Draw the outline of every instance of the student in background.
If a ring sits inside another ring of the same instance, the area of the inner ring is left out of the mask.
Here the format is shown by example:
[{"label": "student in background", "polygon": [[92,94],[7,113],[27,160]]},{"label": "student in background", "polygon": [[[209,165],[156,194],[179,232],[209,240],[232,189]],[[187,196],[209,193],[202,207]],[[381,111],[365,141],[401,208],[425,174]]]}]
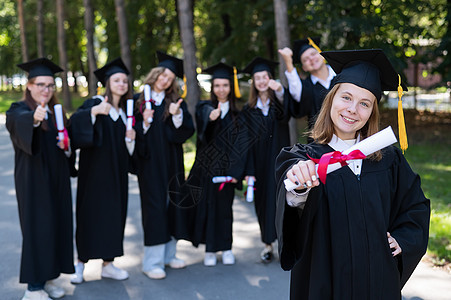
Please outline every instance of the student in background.
[{"label": "student in background", "polygon": [[[69,159],[71,152],[68,140],[57,140],[58,134],[55,117],[54,106],[58,101],[55,95],[55,85],[54,74],[64,70],[44,57],[17,65],[28,73],[28,79],[23,100],[12,104],[6,115],[6,125],[15,150],[15,170],[14,174],[21,229],[23,239],[20,274],[20,282],[29,284],[22,300],[59,298],[65,295],[64,289],[56,285],[54,281],[62,273],[73,273],[73,230]],[[66,126],[68,121],[63,117]]]},{"label": "student in background", "polygon": [[128,272],[117,267],[113,263],[115,258],[123,255],[123,243],[128,201],[128,179],[129,161],[134,149],[135,129],[126,130],[126,100],[132,98],[132,88],[128,77],[129,73],[121,58],[117,58],[94,72],[96,76],[105,88],[105,93],[86,100],[80,108],[72,115],[70,130],[73,136],[73,147],[80,149],[76,212],[76,238],[78,261],[75,267],[76,271],[70,281],[75,284],[83,283],[84,264],[91,259],[103,259],[101,277],[119,280],[126,280],[129,276]]}]

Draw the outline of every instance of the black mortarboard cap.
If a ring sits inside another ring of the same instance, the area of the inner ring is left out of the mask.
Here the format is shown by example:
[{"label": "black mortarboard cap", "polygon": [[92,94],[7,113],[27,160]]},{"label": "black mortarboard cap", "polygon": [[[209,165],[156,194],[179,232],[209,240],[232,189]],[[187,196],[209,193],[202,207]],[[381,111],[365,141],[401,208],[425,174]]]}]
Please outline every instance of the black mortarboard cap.
[{"label": "black mortarboard cap", "polygon": [[311,48],[315,48],[316,45],[318,45],[320,41],[320,37],[315,37],[310,39],[314,42],[315,46],[314,47],[311,43],[309,38],[297,40],[293,42],[293,63],[301,63],[300,58],[303,53],[308,49]]},{"label": "black mortarboard cap", "polygon": [[274,77],[275,72],[275,68],[278,64],[278,62],[271,61],[261,57],[256,57],[243,69],[243,73],[247,73],[252,75],[257,72],[263,71],[267,71],[273,75]]},{"label": "black mortarboard cap", "polygon": [[[334,85],[338,83],[351,83],[368,90],[374,94],[379,102],[381,98],[382,91],[397,91],[399,82],[398,74],[393,67],[384,53],[381,49],[366,49],[364,50],[353,50],[331,51],[321,52],[321,55],[327,60],[329,64],[337,74],[331,83]],[[403,90],[407,92],[407,88],[404,83],[401,83]]]},{"label": "black mortarboard cap", "polygon": [[122,59],[120,57],[113,60],[105,65],[101,68],[94,71],[94,73],[103,86],[105,86],[107,81],[109,77],[116,73],[123,73],[129,75],[129,71],[125,65]]},{"label": "black mortarboard cap", "polygon": [[159,62],[158,66],[167,68],[173,72],[177,77],[182,78],[183,78],[184,75],[183,60],[177,58],[169,55],[160,51],[157,51],[157,55]]},{"label": "black mortarboard cap", "polygon": [[58,66],[48,59],[43,57],[20,64],[17,65],[18,67],[27,72],[28,72],[28,79],[30,79],[37,76],[54,76],[54,74],[63,71],[63,69]]},{"label": "black mortarboard cap", "polygon": [[219,63],[214,65],[207,68],[203,70],[203,73],[211,74],[212,75],[212,79],[220,78],[232,80],[234,72],[233,67],[221,62]]}]

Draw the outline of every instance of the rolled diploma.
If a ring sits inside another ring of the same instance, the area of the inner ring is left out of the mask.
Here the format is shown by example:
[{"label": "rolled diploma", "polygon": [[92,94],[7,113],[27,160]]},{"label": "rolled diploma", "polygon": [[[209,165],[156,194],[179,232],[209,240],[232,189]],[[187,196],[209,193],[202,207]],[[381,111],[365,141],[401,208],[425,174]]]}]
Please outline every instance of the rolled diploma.
[{"label": "rolled diploma", "polygon": [[[151,89],[150,85],[146,84],[144,87],[144,94],[146,109],[147,109],[151,110],[152,108],[151,101],[150,103],[151,97]],[[153,118],[151,117],[150,118],[149,116],[148,121],[150,124],[153,120]]]},{"label": "rolled diploma", "polygon": [[248,182],[248,184],[246,196],[246,201],[249,202],[253,202],[254,194],[254,179],[251,177],[249,177]]},{"label": "rolled diploma", "polygon": [[212,182],[215,183],[220,183],[230,181],[232,180],[232,177],[230,176],[216,176],[212,178]]},{"label": "rolled diploma", "polygon": [[127,102],[127,130],[131,130],[132,129],[133,121],[132,117],[133,115],[133,110],[134,100],[132,99],[128,99]]},{"label": "rolled diploma", "polygon": [[58,104],[54,105],[54,110],[57,128],[58,130],[58,137],[59,141],[64,141],[64,124],[63,117],[62,106],[61,104]]},{"label": "rolled diploma", "polygon": [[[346,150],[342,152],[345,156],[354,150],[360,150],[363,154],[367,156],[390,145],[391,145],[397,141],[397,140],[391,127],[391,125],[383,130],[373,135],[354,145]],[[300,185],[296,185],[287,178],[284,181],[285,187],[287,191],[291,191],[301,186]],[[342,167],[340,163],[335,163],[328,166],[327,170],[327,174],[328,174]],[[318,165],[316,165],[316,172],[318,168]]]}]

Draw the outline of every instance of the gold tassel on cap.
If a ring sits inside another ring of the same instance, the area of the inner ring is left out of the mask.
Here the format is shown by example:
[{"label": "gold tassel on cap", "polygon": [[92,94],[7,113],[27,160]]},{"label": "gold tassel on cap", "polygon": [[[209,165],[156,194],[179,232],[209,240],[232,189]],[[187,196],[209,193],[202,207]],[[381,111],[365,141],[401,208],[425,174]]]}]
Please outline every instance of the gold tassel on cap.
[{"label": "gold tassel on cap", "polygon": [[399,138],[400,146],[403,153],[403,155],[405,151],[408,147],[407,135],[402,105],[402,100],[403,90],[401,86],[401,78],[399,74],[398,75],[399,79],[398,92],[398,99],[399,97],[398,104],[398,118]]},{"label": "gold tassel on cap", "polygon": [[233,67],[234,77],[234,89],[235,97],[237,98],[241,98],[241,95],[239,87],[237,75],[237,71],[236,67]]},{"label": "gold tassel on cap", "polygon": [[101,86],[97,86],[97,95],[101,95]]},{"label": "gold tassel on cap", "polygon": [[184,75],[183,79],[184,85],[183,89],[183,93],[181,97],[184,98],[187,96],[187,85],[186,76]]},{"label": "gold tassel on cap", "polygon": [[309,46],[310,45],[314,48],[320,53],[322,52],[321,50],[309,36],[308,38],[309,42]]}]

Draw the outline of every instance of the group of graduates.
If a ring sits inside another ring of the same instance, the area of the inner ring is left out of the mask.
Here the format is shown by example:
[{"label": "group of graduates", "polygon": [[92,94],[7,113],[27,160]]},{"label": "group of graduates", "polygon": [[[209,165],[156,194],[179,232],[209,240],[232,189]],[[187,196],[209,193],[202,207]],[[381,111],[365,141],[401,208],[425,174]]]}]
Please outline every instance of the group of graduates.
[{"label": "group of graduates", "polygon": [[[15,151],[15,182],[23,240],[20,282],[29,284],[23,299],[62,298],[66,292],[52,281],[62,273],[70,273],[72,284],[82,283],[85,264],[91,259],[103,259],[101,277],[122,280],[129,278],[128,272],[115,266],[113,260],[122,255],[128,200],[128,173],[136,174],[139,185],[144,236],[143,273],[154,280],[166,278],[165,266],[176,269],[185,268],[187,264],[176,256],[176,240],[186,239],[196,246],[206,244],[204,266],[215,266],[220,252],[222,264],[229,265],[236,263],[232,248],[233,201],[236,189],[241,189],[243,180],[251,187],[264,247],[259,258],[266,264],[274,260],[273,243],[278,239],[280,261],[283,269],[292,271],[291,299],[400,299],[400,290],[424,253],[427,243],[429,216],[429,203],[422,193],[418,176],[410,168],[400,151],[393,145],[369,157],[350,160],[348,165],[328,175],[327,185],[319,183],[312,159],[332,151],[343,151],[378,131],[378,105],[382,91],[398,89],[397,75],[381,50],[366,50],[321,52],[311,38],[294,42],[293,50],[286,48],[279,50],[287,68],[288,88],[273,79],[277,63],[257,56],[241,72],[251,75],[252,83],[248,102],[240,111],[236,104],[240,96],[236,69],[222,62],[203,70],[211,76],[211,100],[198,102],[195,114],[197,134],[195,163],[186,179],[182,144],[195,133],[193,119],[178,92],[177,77],[183,78],[183,60],[157,51],[159,63],[145,78],[143,92],[134,95],[127,68],[119,57],[94,72],[105,89],[104,94],[87,99],[69,119],[63,114],[64,129],[57,124],[54,74],[63,70],[45,57],[18,65],[29,74],[24,100],[12,104],[7,113],[6,123]],[[308,116],[310,133],[309,144],[290,147],[288,125],[290,118]],[[78,176],[76,203],[76,244],[78,259],[74,265],[73,250],[73,227],[70,176]],[[299,188],[288,192],[283,182],[288,178]],[[300,79],[295,66],[297,62],[308,75],[306,79]],[[132,98],[133,113],[128,109]],[[75,165],[77,148],[80,155]]]}]

